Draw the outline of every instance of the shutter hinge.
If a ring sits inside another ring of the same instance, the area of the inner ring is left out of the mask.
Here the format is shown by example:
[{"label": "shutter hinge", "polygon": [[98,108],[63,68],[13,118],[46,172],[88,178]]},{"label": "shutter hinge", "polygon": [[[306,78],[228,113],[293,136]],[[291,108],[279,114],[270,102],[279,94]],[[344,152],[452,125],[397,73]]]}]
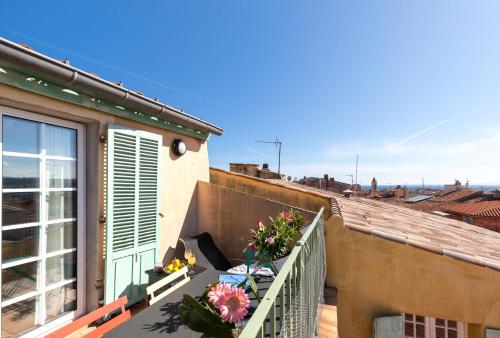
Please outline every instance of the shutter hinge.
[{"label": "shutter hinge", "polygon": [[100,223],[106,223],[106,217],[104,216],[100,216],[99,219]]},{"label": "shutter hinge", "polygon": [[105,135],[100,135],[99,140],[101,143],[106,143],[107,139],[107,136]]}]

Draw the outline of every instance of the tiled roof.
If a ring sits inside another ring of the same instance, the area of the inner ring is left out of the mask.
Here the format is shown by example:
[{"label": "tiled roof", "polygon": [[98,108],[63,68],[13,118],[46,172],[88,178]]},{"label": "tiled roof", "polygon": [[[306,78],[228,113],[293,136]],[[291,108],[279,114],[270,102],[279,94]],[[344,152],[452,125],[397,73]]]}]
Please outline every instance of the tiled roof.
[{"label": "tiled roof", "polygon": [[439,196],[435,198],[436,201],[451,202],[458,202],[465,201],[472,198],[480,196],[483,192],[480,190],[459,190],[457,191],[445,192]]},{"label": "tiled roof", "polygon": [[406,199],[405,202],[412,203],[416,203],[429,199],[433,197],[432,195],[417,195]]},{"label": "tiled roof", "polygon": [[500,217],[500,200],[495,200],[493,201],[485,201],[472,203],[468,203],[452,206],[445,209],[448,212],[455,213],[463,215],[475,216],[496,217]]},{"label": "tiled roof", "polygon": [[346,228],[400,243],[413,246],[421,249],[500,271],[500,233],[489,230],[463,222],[414,210],[384,202],[363,198],[345,198],[333,193],[318,189],[302,186],[289,182],[282,181],[278,184],[301,190],[312,190],[320,194],[332,196],[337,203]]}]

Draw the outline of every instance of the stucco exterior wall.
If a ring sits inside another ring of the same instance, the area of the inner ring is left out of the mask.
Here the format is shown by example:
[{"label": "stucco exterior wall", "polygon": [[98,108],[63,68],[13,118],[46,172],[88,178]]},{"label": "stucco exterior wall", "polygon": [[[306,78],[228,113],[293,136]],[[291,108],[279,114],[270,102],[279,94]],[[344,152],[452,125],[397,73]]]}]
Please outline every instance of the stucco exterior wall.
[{"label": "stucco exterior wall", "polygon": [[[162,135],[163,141],[160,158],[160,213],[165,216],[160,219],[160,253],[164,254],[169,247],[175,247],[178,238],[181,233],[188,235],[196,233],[197,225],[197,181],[209,181],[209,170],[207,146],[206,142],[120,118],[98,111],[52,99],[4,85],[0,85],[0,105],[11,107],[81,123],[86,126],[86,211],[86,266],[86,307],[88,311],[98,308],[99,290],[95,286],[96,280],[102,280],[104,273],[104,265],[102,259],[104,224],[99,221],[100,216],[104,216],[104,186],[105,144],[99,141],[99,136],[106,135],[108,123],[113,123]],[[187,153],[179,158],[174,155],[171,149],[171,144],[176,137],[181,139],[187,144]]]},{"label": "stucco exterior wall", "polygon": [[398,314],[404,312],[434,317],[463,321],[468,323],[468,338],[482,338],[486,327],[500,327],[500,272],[447,257],[345,228],[342,222],[331,221],[326,224],[326,237],[329,272],[329,281],[337,287],[339,336],[343,338],[372,338],[373,318]]},{"label": "stucco exterior wall", "polygon": [[331,198],[317,194],[313,192],[308,192],[290,188],[274,184],[261,179],[225,171],[220,169],[210,168],[210,182],[222,186],[238,191],[265,198],[271,200],[291,205],[307,210],[318,212],[323,206],[325,210],[324,216],[326,221],[331,215]]},{"label": "stucco exterior wall", "polygon": [[[259,219],[267,220],[270,216],[274,217],[280,212],[292,208],[290,205],[273,201],[237,191],[221,186],[204,182],[199,182],[198,187],[198,232],[209,232],[212,236],[215,242],[227,258],[235,262],[244,258],[242,253],[247,244],[246,240],[250,234],[250,229],[256,227]],[[309,223],[314,219],[316,213],[293,207],[292,209],[300,211]]]}]

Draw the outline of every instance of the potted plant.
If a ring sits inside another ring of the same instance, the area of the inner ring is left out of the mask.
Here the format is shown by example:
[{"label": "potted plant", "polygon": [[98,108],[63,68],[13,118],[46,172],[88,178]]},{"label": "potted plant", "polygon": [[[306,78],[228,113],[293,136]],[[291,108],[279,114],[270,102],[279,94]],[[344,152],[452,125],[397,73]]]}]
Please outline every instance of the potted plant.
[{"label": "potted plant", "polygon": [[218,282],[214,283],[208,287],[200,298],[196,299],[184,293],[183,301],[179,306],[179,311],[182,322],[194,331],[201,332],[210,337],[221,338],[233,338],[239,336],[239,331],[243,326],[244,319],[247,316],[250,305],[250,301],[245,289],[247,284],[259,300],[257,287],[252,277],[247,274],[247,279],[239,285],[233,286],[229,284]]},{"label": "potted plant", "polygon": [[258,221],[257,228],[250,230],[251,237],[248,241],[248,245],[246,249],[254,254],[258,261],[271,261],[276,269],[280,270],[296,242],[301,235],[300,230],[305,226],[304,217],[297,211],[292,210],[280,212],[275,218],[270,217],[270,221],[267,225],[262,220]]}]

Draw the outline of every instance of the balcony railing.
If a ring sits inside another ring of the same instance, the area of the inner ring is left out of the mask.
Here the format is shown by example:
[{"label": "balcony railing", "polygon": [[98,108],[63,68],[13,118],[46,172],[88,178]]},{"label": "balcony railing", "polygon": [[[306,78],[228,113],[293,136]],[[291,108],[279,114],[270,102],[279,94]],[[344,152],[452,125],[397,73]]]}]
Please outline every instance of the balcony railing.
[{"label": "balcony railing", "polygon": [[268,337],[299,337],[310,338],[316,336],[318,305],[322,303],[326,269],[323,211],[322,207],[303,236],[296,244],[289,257],[240,335],[240,338]]}]

